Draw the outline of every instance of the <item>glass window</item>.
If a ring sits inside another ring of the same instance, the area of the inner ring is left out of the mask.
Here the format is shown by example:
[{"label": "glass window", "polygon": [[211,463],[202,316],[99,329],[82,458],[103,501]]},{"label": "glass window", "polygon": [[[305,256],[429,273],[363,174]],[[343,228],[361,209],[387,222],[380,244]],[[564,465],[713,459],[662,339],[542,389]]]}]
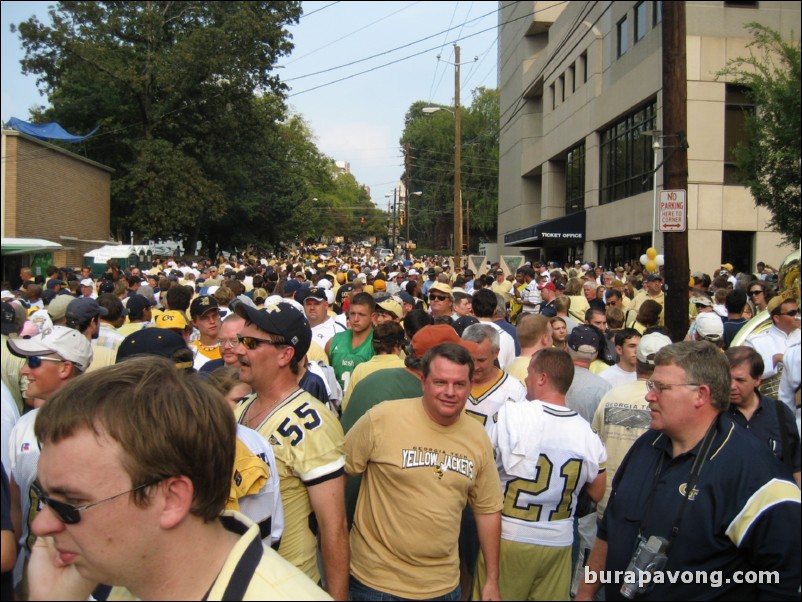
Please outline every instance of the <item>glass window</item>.
[{"label": "glass window", "polygon": [[747,88],[736,84],[727,84],[725,95],[725,130],[724,153],[724,184],[740,185],[741,183],[735,161],[735,150],[741,143],[748,141],[748,135],[746,123],[748,117],[754,114],[755,108],[754,103],[747,97]]},{"label": "glass window", "polygon": [[588,80],[588,56],[586,51],[581,55],[580,60],[582,72],[582,78],[581,83],[585,84]]},{"label": "glass window", "polygon": [[626,16],[617,23],[617,56],[620,57],[627,51],[629,46],[628,29],[628,17]]},{"label": "glass window", "polygon": [[662,21],[663,1],[652,1],[653,19],[653,26],[655,26]]},{"label": "glass window", "polygon": [[646,35],[647,31],[647,25],[646,6],[645,2],[640,2],[635,5],[634,32],[634,43],[636,43]]},{"label": "glass window", "polygon": [[559,77],[559,85],[561,92],[560,99],[561,97],[561,102],[564,102],[566,97],[566,87],[565,74],[564,74]]},{"label": "glass window", "polygon": [[643,131],[656,129],[656,102],[651,103],[629,114],[602,132],[600,152],[600,203],[604,204],[635,195],[652,189],[653,182],[652,173],[654,156],[650,138],[642,135]]},{"label": "glass window", "polygon": [[565,187],[565,215],[584,210],[585,179],[585,144],[584,141],[567,152],[565,174],[566,178]]}]

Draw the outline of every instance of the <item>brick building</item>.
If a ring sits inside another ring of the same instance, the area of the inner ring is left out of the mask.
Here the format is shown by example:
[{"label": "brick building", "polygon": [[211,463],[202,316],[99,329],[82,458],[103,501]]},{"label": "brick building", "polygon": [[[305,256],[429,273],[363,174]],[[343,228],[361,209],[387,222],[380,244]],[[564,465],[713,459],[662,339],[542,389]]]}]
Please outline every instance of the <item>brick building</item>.
[{"label": "brick building", "polygon": [[[46,239],[61,244],[63,248],[52,252],[52,264],[75,267],[82,265],[84,253],[110,240],[110,194],[112,169],[54,145],[11,129],[2,129],[2,153],[0,194],[2,198],[2,237]],[[14,261],[4,256],[4,276],[13,273],[8,263],[35,263],[36,258],[16,255]]]}]

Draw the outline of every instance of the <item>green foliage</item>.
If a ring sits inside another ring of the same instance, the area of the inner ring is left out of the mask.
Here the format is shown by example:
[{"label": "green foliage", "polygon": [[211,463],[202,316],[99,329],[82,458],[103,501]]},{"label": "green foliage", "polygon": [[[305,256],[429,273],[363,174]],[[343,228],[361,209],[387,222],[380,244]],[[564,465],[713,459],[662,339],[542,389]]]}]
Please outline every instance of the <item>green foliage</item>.
[{"label": "green foliage", "polygon": [[717,76],[728,76],[730,80],[748,88],[747,94],[756,103],[755,115],[747,116],[746,123],[749,141],[735,150],[735,157],[743,182],[749,187],[757,205],[767,207],[773,215],[768,226],[783,235],[785,244],[797,245],[802,233],[800,220],[801,202],[800,140],[802,136],[802,89],[800,82],[802,71],[799,43],[784,41],[778,32],[758,23],[751,23],[747,25],[754,39],[750,44],[750,56],[733,59]]},{"label": "green foliage", "polygon": [[33,118],[59,121],[68,130],[85,131],[99,124],[102,130],[85,144],[88,157],[115,168],[112,202],[113,227],[121,231],[134,230],[138,237],[184,238],[187,249],[200,237],[211,251],[230,244],[274,244],[294,237],[293,211],[308,198],[308,184],[324,181],[324,161],[311,142],[311,134],[285,121],[284,86],[273,72],[274,63],[293,48],[285,26],[298,20],[301,2],[60,2],[50,12],[53,25],[45,26],[34,17],[16,26],[26,53],[22,71],[38,75],[39,88],[48,94],[52,108],[35,110]]},{"label": "green foliage", "polygon": [[[412,196],[410,206],[411,213],[410,236],[421,246],[436,248],[449,248],[453,229],[454,172],[454,144],[455,128],[453,110],[449,108],[429,114],[422,112],[429,103],[418,101],[412,104],[405,117],[405,129],[401,139],[401,144],[410,143],[412,151],[411,189],[423,191],[422,197]],[[479,88],[474,91],[471,106],[461,106],[461,182],[464,216],[469,222],[472,247],[482,237],[495,238],[497,223],[498,169],[498,145],[499,95],[497,90]]]}]

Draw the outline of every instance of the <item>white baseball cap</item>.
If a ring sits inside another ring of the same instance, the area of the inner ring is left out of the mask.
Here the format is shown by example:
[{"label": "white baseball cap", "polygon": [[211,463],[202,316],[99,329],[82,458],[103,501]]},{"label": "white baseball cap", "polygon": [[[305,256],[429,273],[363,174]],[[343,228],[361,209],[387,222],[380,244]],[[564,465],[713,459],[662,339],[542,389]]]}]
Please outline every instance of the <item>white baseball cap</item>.
[{"label": "white baseball cap", "polygon": [[83,372],[91,365],[93,354],[91,344],[83,334],[76,330],[65,326],[54,326],[29,339],[11,339],[7,341],[9,350],[15,355],[22,357],[57,354],[62,358],[72,363]]}]

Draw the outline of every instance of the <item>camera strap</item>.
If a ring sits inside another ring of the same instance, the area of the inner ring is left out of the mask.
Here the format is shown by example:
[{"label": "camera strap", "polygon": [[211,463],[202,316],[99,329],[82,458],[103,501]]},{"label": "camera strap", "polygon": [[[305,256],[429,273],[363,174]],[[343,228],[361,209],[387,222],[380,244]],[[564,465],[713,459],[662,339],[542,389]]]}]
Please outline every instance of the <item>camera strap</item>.
[{"label": "camera strap", "polygon": [[[703,466],[711,449],[716,432],[718,417],[711,424],[702,441],[697,455],[692,466],[689,480],[686,487],[686,492],[680,508],[672,527],[666,552],[667,555],[678,533],[685,509],[699,478]],[[652,490],[647,503],[648,508],[656,490],[663,465],[665,455],[663,454],[660,459],[654,478]],[[641,524],[640,531],[642,537],[644,530],[645,517]]]}]

